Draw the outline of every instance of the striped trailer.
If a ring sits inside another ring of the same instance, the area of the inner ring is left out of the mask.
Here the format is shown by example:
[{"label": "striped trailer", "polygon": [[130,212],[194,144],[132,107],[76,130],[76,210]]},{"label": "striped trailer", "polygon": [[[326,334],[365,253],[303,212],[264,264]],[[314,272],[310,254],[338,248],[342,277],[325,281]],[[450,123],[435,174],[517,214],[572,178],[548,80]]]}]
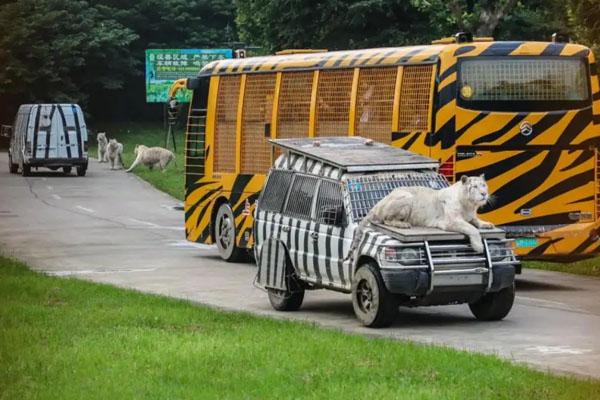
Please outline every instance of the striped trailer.
[{"label": "striped trailer", "polygon": [[28,176],[33,168],[45,167],[55,171],[62,167],[64,174],[70,174],[74,166],[78,176],[84,176],[87,170],[88,162],[88,136],[84,116],[80,107],[75,104],[27,104],[21,105],[17,113],[13,127],[9,150],[9,169],[11,173],[17,173],[20,169],[23,176]]},{"label": "striped trailer", "polygon": [[[494,200],[482,210],[483,218],[503,228],[515,242],[515,251],[525,258],[570,259],[600,252],[600,91],[597,62],[589,48],[572,43],[515,41],[508,42],[458,35],[429,45],[330,52],[288,52],[280,55],[216,61],[206,66],[196,79],[188,80],[187,87],[194,91],[190,106],[186,142],[186,233],[189,241],[218,244],[223,259],[240,259],[252,246],[252,211],[267,172],[279,154],[271,153],[268,139],[359,135],[433,158],[441,164],[440,170],[451,183],[463,175],[485,175]],[[219,234],[233,235],[230,241]]]},{"label": "striped trailer", "polygon": [[359,223],[376,203],[396,188],[406,186],[422,186],[439,189],[449,186],[446,178],[437,172],[438,165],[434,160],[364,138],[333,137],[321,139],[284,139],[272,140],[282,153],[270,171],[255,210],[254,249],[258,269],[255,284],[267,290],[271,305],[278,311],[298,310],[303,301],[305,290],[323,288],[351,294],[355,313],[365,326],[380,327],[392,324],[400,305],[412,306],[468,303],[474,315],[480,320],[498,320],[508,315],[514,299],[514,275],[521,270],[512,248],[503,231],[497,229],[481,231],[485,250],[483,254],[475,253],[464,235],[433,229],[417,228],[403,229],[371,224],[359,233],[360,241],[354,252],[351,247]]}]

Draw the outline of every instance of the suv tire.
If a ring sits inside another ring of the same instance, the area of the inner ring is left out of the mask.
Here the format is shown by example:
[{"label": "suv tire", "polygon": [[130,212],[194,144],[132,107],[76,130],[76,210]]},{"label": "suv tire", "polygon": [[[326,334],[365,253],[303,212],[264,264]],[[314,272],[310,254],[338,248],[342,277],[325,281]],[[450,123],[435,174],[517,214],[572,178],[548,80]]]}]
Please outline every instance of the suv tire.
[{"label": "suv tire", "polygon": [[9,171],[11,174],[15,174],[19,171],[18,170],[19,165],[12,162],[12,157],[10,153],[9,154]]},{"label": "suv tire", "polygon": [[486,321],[495,321],[503,319],[510,311],[513,305],[515,297],[515,283],[497,292],[489,293],[486,294],[477,301],[469,304],[469,307],[474,316],[479,320]]},{"label": "suv tire", "polygon": [[368,262],[359,267],[354,276],[352,284],[352,303],[356,316],[365,326],[375,328],[388,326],[392,324],[398,313],[399,300],[398,297],[388,292],[380,273],[376,264],[372,262]]},{"label": "suv tire", "polygon": [[231,262],[240,262],[246,260],[246,250],[241,248],[237,247],[236,243],[237,231],[236,233],[235,219],[231,208],[228,203],[222,203],[219,207],[214,222],[215,241],[217,245],[219,254],[224,261]]}]

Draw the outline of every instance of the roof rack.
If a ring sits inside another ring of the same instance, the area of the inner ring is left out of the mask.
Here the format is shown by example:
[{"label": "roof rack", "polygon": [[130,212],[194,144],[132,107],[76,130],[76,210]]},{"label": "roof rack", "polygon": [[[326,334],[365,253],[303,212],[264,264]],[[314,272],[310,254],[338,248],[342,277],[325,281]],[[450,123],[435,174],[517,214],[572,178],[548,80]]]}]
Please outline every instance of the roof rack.
[{"label": "roof rack", "polygon": [[425,169],[436,170],[439,165],[437,161],[405,150],[358,136],[348,137],[341,137],[304,138],[290,139],[269,139],[272,144],[290,155],[295,155],[318,162],[324,165],[339,169],[346,172],[372,172],[381,171]]}]

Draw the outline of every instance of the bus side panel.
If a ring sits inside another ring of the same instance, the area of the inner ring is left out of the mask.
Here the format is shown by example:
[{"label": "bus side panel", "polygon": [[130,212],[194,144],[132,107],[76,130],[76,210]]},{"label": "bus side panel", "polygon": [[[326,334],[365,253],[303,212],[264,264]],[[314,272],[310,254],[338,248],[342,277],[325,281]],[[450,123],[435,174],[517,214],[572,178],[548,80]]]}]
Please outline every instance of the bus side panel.
[{"label": "bus side panel", "polygon": [[239,247],[251,247],[252,243],[251,232],[253,221],[253,214],[254,206],[264,182],[264,175],[250,175],[224,174],[218,177],[204,177],[189,187],[186,195],[185,218],[186,236],[189,241],[210,244],[214,242],[211,233],[211,220],[214,213],[216,204],[220,204],[221,200],[227,201],[231,206],[235,219],[237,236],[236,242]]},{"label": "bus side panel", "polygon": [[593,107],[593,116],[595,126],[596,124],[596,129],[600,131],[600,75],[599,64],[597,61],[590,64],[592,89]]}]

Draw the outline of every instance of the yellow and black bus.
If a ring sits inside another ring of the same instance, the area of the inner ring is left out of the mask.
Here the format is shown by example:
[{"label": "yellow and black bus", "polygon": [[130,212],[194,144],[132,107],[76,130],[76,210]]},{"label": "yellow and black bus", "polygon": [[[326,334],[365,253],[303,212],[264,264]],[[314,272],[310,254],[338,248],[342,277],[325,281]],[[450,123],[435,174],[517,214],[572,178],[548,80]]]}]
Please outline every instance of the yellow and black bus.
[{"label": "yellow and black bus", "polygon": [[407,149],[440,160],[441,172],[452,182],[462,175],[485,174],[495,200],[481,210],[483,218],[500,226],[515,238],[518,254],[530,258],[560,258],[593,254],[600,250],[600,153],[600,93],[597,64],[589,48],[575,44],[556,42],[504,42],[458,36],[421,46],[326,52],[288,52],[281,55],[217,61],[206,66],[197,78],[188,81],[188,88],[194,90],[186,136],[186,171],[185,224],[188,241],[217,244],[223,258],[233,260],[252,245],[253,208],[266,174],[277,155],[270,147],[266,138],[277,138],[358,135]]}]

